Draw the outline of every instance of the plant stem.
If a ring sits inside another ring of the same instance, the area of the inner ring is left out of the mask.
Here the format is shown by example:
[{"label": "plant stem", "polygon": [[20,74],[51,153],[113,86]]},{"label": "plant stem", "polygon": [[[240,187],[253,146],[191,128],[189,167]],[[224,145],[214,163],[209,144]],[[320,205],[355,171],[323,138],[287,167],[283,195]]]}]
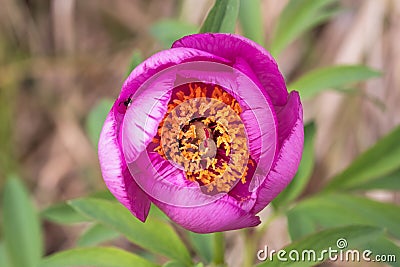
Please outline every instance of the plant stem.
[{"label": "plant stem", "polygon": [[253,264],[256,252],[257,242],[254,237],[255,232],[254,229],[253,229],[247,228],[249,229],[243,229],[242,234],[243,232],[244,242],[244,252],[245,250],[243,265],[245,267],[249,267],[253,266]]},{"label": "plant stem", "polygon": [[223,265],[224,263],[225,244],[224,236],[223,232],[218,232],[214,234],[214,257],[213,261],[215,265]]}]

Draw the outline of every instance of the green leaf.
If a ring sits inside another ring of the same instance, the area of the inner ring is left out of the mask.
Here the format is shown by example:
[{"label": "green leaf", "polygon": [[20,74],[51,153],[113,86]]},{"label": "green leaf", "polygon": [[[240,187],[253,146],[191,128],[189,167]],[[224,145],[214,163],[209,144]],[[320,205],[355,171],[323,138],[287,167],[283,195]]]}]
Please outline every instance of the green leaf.
[{"label": "green leaf", "polygon": [[[165,267],[184,267],[187,265],[181,265],[183,264],[175,261],[171,261],[166,263],[162,266]],[[204,267],[203,263],[198,263],[196,264],[191,266],[196,267]],[[214,267],[219,267],[217,266],[216,266]]]},{"label": "green leaf", "polygon": [[303,33],[322,23],[330,18],[338,11],[328,6],[338,0],[321,0],[317,1],[311,0],[291,0],[283,11],[278,21],[270,47],[270,51],[273,56],[278,56],[283,49]]},{"label": "green leaf", "polygon": [[[287,261],[279,261],[275,254],[273,260],[268,259],[263,263],[256,266],[260,267],[263,266],[267,267],[276,266],[292,266],[290,267],[299,266],[313,266],[323,261],[324,260],[318,260],[322,254],[325,261],[328,257],[328,253],[322,253],[323,250],[328,250],[330,247],[337,250],[337,240],[343,238],[347,241],[348,247],[345,249],[350,249],[359,248],[367,242],[373,240],[375,240],[381,236],[383,232],[381,229],[375,227],[359,225],[354,225],[352,226],[348,226],[324,230],[305,237],[302,239],[292,243],[285,247],[286,255]],[[316,258],[315,262],[313,259],[306,261],[294,261],[290,259],[288,254],[294,250],[298,251],[301,256],[303,252],[312,250],[315,251]]]},{"label": "green leaf", "polygon": [[5,246],[4,242],[0,241],[0,266],[5,267],[12,267],[11,262],[10,264],[9,258],[6,247]]},{"label": "green leaf", "polygon": [[274,206],[278,207],[286,205],[297,198],[301,194],[305,188],[308,182],[311,177],[315,162],[314,157],[314,145],[315,131],[316,131],[314,123],[310,123],[305,126],[304,133],[304,146],[302,158],[297,172],[295,176],[292,181],[285,190],[280,193],[277,198],[275,198],[273,202]]},{"label": "green leaf", "polygon": [[350,165],[349,167],[339,174],[331,179],[327,186],[325,187],[325,191],[332,190],[347,189],[351,188],[354,189],[358,186],[371,181],[377,178],[388,175],[394,171],[400,169],[400,126],[398,126],[390,133],[381,139],[374,145],[355,159]]},{"label": "green leaf", "polygon": [[[88,217],[84,216],[78,212],[65,202],[54,204],[41,212],[41,217],[49,221],[61,224],[70,224],[87,222],[92,221]],[[91,198],[97,198],[109,200],[115,200],[115,197],[111,194],[109,190],[104,190],[102,191],[98,191],[91,194],[90,195]]]},{"label": "green leaf", "polygon": [[184,36],[196,33],[197,31],[197,26],[176,20],[164,20],[155,23],[150,29],[151,34],[166,48],[170,48],[174,41],[183,37]]},{"label": "green leaf", "polygon": [[187,266],[179,262],[174,261],[170,261],[166,263],[161,267],[184,267]]},{"label": "green leaf", "polygon": [[200,33],[211,32],[234,33],[236,24],[237,16],[238,18],[240,0],[216,0],[214,5],[208,14],[200,30]]},{"label": "green leaf", "polygon": [[92,246],[100,244],[100,243],[114,239],[120,236],[120,234],[114,230],[110,228],[100,224],[94,224],[83,233],[78,240],[77,243],[78,246]]},{"label": "green leaf", "polygon": [[142,55],[140,51],[134,51],[131,57],[131,59],[128,66],[127,72],[125,76],[127,77],[143,60],[143,59]]},{"label": "green leaf", "polygon": [[374,260],[377,255],[385,255],[387,259],[388,260],[384,263],[392,266],[399,267],[400,265],[400,261],[397,260],[400,259],[400,250],[399,246],[398,246],[388,239],[383,237],[381,237],[381,238],[367,242],[362,246],[363,250],[369,250],[373,253],[372,254],[370,258]]},{"label": "green leaf", "polygon": [[193,248],[201,258],[201,259],[207,263],[210,263],[212,260],[214,250],[213,247],[214,246],[213,242],[214,238],[214,234],[199,234],[191,232],[190,231],[188,236]]},{"label": "green leaf", "polygon": [[191,258],[184,244],[170,225],[156,218],[150,218],[144,223],[141,222],[136,218],[124,207],[118,203],[100,199],[92,199],[89,198],[70,201],[70,205],[79,212],[121,233],[133,243],[152,252],[161,254],[189,265],[191,264]]},{"label": "green leaf", "polygon": [[292,241],[300,239],[300,238],[308,235],[318,230],[318,226],[315,220],[312,218],[301,212],[296,209],[294,209],[287,213],[288,229],[289,233]]},{"label": "green leaf", "polygon": [[97,147],[97,146],[102,128],[104,122],[113,104],[113,101],[109,99],[102,99],[93,107],[88,116],[86,122],[86,129],[90,139],[93,145]]},{"label": "green leaf", "polygon": [[120,249],[111,247],[95,247],[91,248],[78,248],[60,252],[44,258],[38,267],[68,267],[85,266],[108,267],[125,267],[129,266],[142,267],[156,267],[159,266],[136,255]]},{"label": "green leaf", "polygon": [[396,171],[392,173],[382,177],[366,182],[362,184],[357,185],[354,189],[359,190],[370,190],[375,189],[388,190],[392,190],[399,191],[400,189],[400,170],[396,170]]},{"label": "green leaf", "polygon": [[69,224],[85,222],[89,221],[87,217],[83,216],[66,203],[58,203],[47,208],[43,211],[41,212],[41,216],[49,221],[61,224]]},{"label": "green leaf", "polygon": [[10,177],[7,181],[4,188],[3,211],[3,230],[4,238],[10,261],[14,267],[35,267],[40,260],[43,250],[43,246],[41,228],[40,222],[33,205],[30,199],[27,191],[21,181],[14,177]]},{"label": "green leaf", "polygon": [[376,77],[380,77],[381,73],[375,70],[373,70],[365,66],[357,65],[338,65],[318,69],[311,71],[307,73],[289,85],[289,90],[295,90],[299,91],[300,95],[303,100],[314,96],[323,90],[328,89],[342,89],[350,84]]},{"label": "green leaf", "polygon": [[[367,198],[344,194],[323,194],[307,199],[299,203],[288,212],[289,228],[298,223],[298,218],[302,216],[307,217],[308,220],[322,228],[334,227],[355,224],[362,224],[369,225],[386,229],[389,235],[400,238],[400,206],[389,203],[384,203],[371,200]],[[296,232],[296,230],[291,229],[290,232]],[[300,236],[294,236],[297,238]]]},{"label": "green leaf", "polygon": [[262,19],[261,12],[261,7],[260,0],[240,0],[239,16],[239,20],[243,31],[244,36],[254,41],[263,46],[264,46],[264,42],[265,38]]}]

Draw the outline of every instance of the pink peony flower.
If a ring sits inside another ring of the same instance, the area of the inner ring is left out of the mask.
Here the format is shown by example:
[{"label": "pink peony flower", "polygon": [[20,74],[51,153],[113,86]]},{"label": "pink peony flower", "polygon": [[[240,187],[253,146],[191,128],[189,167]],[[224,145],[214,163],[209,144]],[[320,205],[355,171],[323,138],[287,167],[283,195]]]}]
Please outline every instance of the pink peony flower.
[{"label": "pink peony flower", "polygon": [[303,130],[302,107],[298,93],[294,91],[288,94],[284,79],[271,55],[259,45],[238,35],[204,33],[187,36],[175,42],[171,49],[159,52],[143,62],[128,77],[104,124],[99,143],[99,158],[104,181],[114,196],[140,220],[145,222],[151,201],[178,224],[191,231],[205,233],[237,229],[259,225],[260,220],[256,214],[269,204],[288,184],[296,173],[301,157],[303,146]]}]

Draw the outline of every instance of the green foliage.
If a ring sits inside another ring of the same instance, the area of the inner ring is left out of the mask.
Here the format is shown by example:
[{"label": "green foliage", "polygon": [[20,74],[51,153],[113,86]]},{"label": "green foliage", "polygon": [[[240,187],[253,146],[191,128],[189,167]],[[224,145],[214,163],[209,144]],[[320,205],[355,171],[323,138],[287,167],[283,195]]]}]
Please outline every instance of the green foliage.
[{"label": "green foliage", "polygon": [[116,231],[110,228],[100,224],[95,223],[86,230],[79,238],[77,242],[78,247],[79,246],[92,246],[97,245],[105,241],[108,241],[116,238],[120,236],[120,234]]},{"label": "green foliage", "polygon": [[11,267],[11,262],[10,264],[9,258],[6,247],[4,243],[0,241],[0,266],[5,267]]},{"label": "green foliage", "polygon": [[161,267],[184,267],[187,265],[185,265],[180,262],[174,261],[170,261],[166,263]]},{"label": "green foliage", "polygon": [[[288,257],[288,261],[279,261],[275,259],[272,261],[269,259],[264,263],[257,265],[258,267],[285,266],[303,266],[307,267],[310,266],[310,261],[292,261],[288,256],[289,252],[293,250],[299,251],[300,253],[305,250],[314,250],[318,258],[323,250],[326,250],[330,247],[337,248],[336,243],[338,239],[345,238],[349,246],[345,249],[357,248],[361,247],[368,242],[372,240],[375,240],[382,235],[382,230],[376,227],[357,225],[344,227],[334,228],[314,233],[288,245],[284,249],[287,253],[284,257]],[[325,253],[324,256],[325,261],[329,255]],[[314,265],[320,262],[320,260],[311,263]]]},{"label": "green foliage", "polygon": [[240,0],[216,0],[214,5],[207,16],[200,30],[200,33],[211,32],[234,33],[235,29],[236,21],[238,17],[239,10]]},{"label": "green foliage", "polygon": [[[57,203],[50,206],[43,210],[40,214],[42,218],[55,223],[64,224],[71,224],[87,222],[93,221],[86,216],[84,216],[78,212],[65,202],[60,202],[62,203]],[[114,197],[108,189],[104,191],[97,191],[92,194],[88,195],[92,198],[97,198],[116,201]]]},{"label": "green foliage", "polygon": [[371,180],[361,184],[359,184],[355,187],[352,189],[359,190],[370,190],[375,189],[388,190],[392,190],[399,191],[400,189],[400,169],[399,169],[387,175],[385,175],[379,178]]},{"label": "green foliage", "polygon": [[248,38],[254,41],[263,46],[265,37],[264,33],[263,24],[261,13],[261,7],[260,0],[240,0],[239,16],[239,20],[243,31],[243,35]]},{"label": "green foliage", "polygon": [[398,246],[388,239],[383,237],[378,238],[365,243],[362,247],[363,250],[369,249],[373,253],[371,257],[372,258],[377,255],[394,255],[396,260],[394,261],[387,261],[386,264],[388,264],[392,266],[399,267],[400,265],[400,261],[397,259],[400,259],[400,249]]},{"label": "green foliage", "polygon": [[201,258],[205,263],[209,263],[212,261],[213,255],[213,250],[214,252],[213,246],[214,234],[196,234],[198,233],[189,232],[189,239],[193,247],[196,252]]},{"label": "green foliage", "polygon": [[318,226],[317,222],[310,217],[297,211],[296,209],[297,205],[296,205],[294,209],[290,210],[287,214],[288,226],[288,230],[292,241],[300,239],[302,237],[306,236],[315,232],[319,229]]},{"label": "green foliage", "polygon": [[183,37],[184,36],[196,33],[198,28],[194,25],[189,24],[176,20],[163,20],[153,24],[150,30],[151,34],[162,44],[164,48],[170,48],[174,41]]},{"label": "green foliage", "polygon": [[98,143],[102,127],[105,120],[113,104],[113,101],[109,99],[102,99],[93,107],[88,116],[86,122],[86,130],[93,145],[94,145],[96,148]]},{"label": "green foliage", "polygon": [[27,191],[19,179],[15,177],[10,177],[7,181],[4,189],[3,210],[3,231],[5,243],[9,258],[9,260],[13,267],[36,267],[42,255],[43,251],[42,233],[39,219],[36,213]]},{"label": "green foliage", "polygon": [[390,133],[388,135],[381,139],[374,145],[355,159],[348,168],[333,178],[326,187],[325,190],[333,190],[355,188],[366,183],[385,176],[389,175],[395,171],[400,169],[400,125]]},{"label": "green foliage", "polygon": [[337,13],[336,9],[328,8],[333,3],[338,1],[336,0],[321,0],[317,1],[311,0],[291,0],[282,13],[278,21],[270,47],[270,51],[273,56],[278,56],[283,49],[289,44],[302,34],[327,20]]},{"label": "green foliage", "polygon": [[66,203],[58,203],[47,208],[41,212],[41,217],[49,221],[50,221],[61,224],[72,224],[76,223],[87,222],[88,218],[75,211],[71,206]]},{"label": "green foliage", "polygon": [[133,243],[152,252],[161,254],[178,261],[190,265],[191,263],[191,258],[185,246],[171,226],[160,220],[155,218],[149,218],[144,224],[137,219],[124,207],[121,204],[110,201],[99,199],[92,199],[88,198],[86,199],[71,200],[70,205],[79,212],[97,221],[102,224],[111,228],[121,233]]},{"label": "green foliage", "polygon": [[125,267],[129,266],[142,267],[156,267],[159,266],[146,260],[136,255],[123,250],[111,247],[95,247],[93,248],[78,248],[60,252],[44,258],[38,267],[68,267],[85,266],[108,267]]},{"label": "green foliage", "polygon": [[292,83],[288,86],[289,90],[295,90],[299,91],[300,95],[303,100],[310,98],[314,96],[318,93],[325,89],[342,89],[350,84],[366,80],[372,78],[380,76],[381,74],[380,72],[373,70],[365,66],[357,65],[344,65],[340,66],[332,66],[324,68],[320,68],[312,71],[302,76],[297,80]]},{"label": "green foliage", "polygon": [[304,133],[304,146],[302,158],[297,172],[295,176],[292,181],[285,190],[280,193],[277,198],[275,198],[273,202],[274,206],[278,207],[284,206],[296,199],[304,190],[308,182],[311,177],[314,166],[315,159],[314,150],[314,141],[316,129],[314,123],[310,123],[305,126]]},{"label": "green foliage", "polygon": [[305,200],[299,203],[288,212],[288,224],[290,234],[293,240],[300,238],[305,235],[320,228],[325,228],[349,225],[358,224],[371,225],[382,229],[386,229],[389,235],[400,239],[400,226],[398,222],[400,221],[400,206],[388,203],[383,203],[371,200],[367,198],[344,194],[321,194]]}]

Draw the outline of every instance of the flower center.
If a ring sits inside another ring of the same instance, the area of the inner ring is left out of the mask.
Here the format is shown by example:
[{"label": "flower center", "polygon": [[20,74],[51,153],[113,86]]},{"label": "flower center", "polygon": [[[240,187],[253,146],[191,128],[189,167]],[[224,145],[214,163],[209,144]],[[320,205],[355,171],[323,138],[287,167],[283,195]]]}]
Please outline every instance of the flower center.
[{"label": "flower center", "polygon": [[194,84],[185,84],[179,87],[168,105],[168,111],[158,128],[158,133],[152,141],[158,145],[154,150],[180,168],[184,170],[188,180],[198,182],[201,186],[205,186],[207,193],[229,192],[238,181],[246,182],[247,166],[250,162],[248,149],[247,138],[244,125],[240,117],[242,110],[236,99],[218,86],[200,83]]}]

